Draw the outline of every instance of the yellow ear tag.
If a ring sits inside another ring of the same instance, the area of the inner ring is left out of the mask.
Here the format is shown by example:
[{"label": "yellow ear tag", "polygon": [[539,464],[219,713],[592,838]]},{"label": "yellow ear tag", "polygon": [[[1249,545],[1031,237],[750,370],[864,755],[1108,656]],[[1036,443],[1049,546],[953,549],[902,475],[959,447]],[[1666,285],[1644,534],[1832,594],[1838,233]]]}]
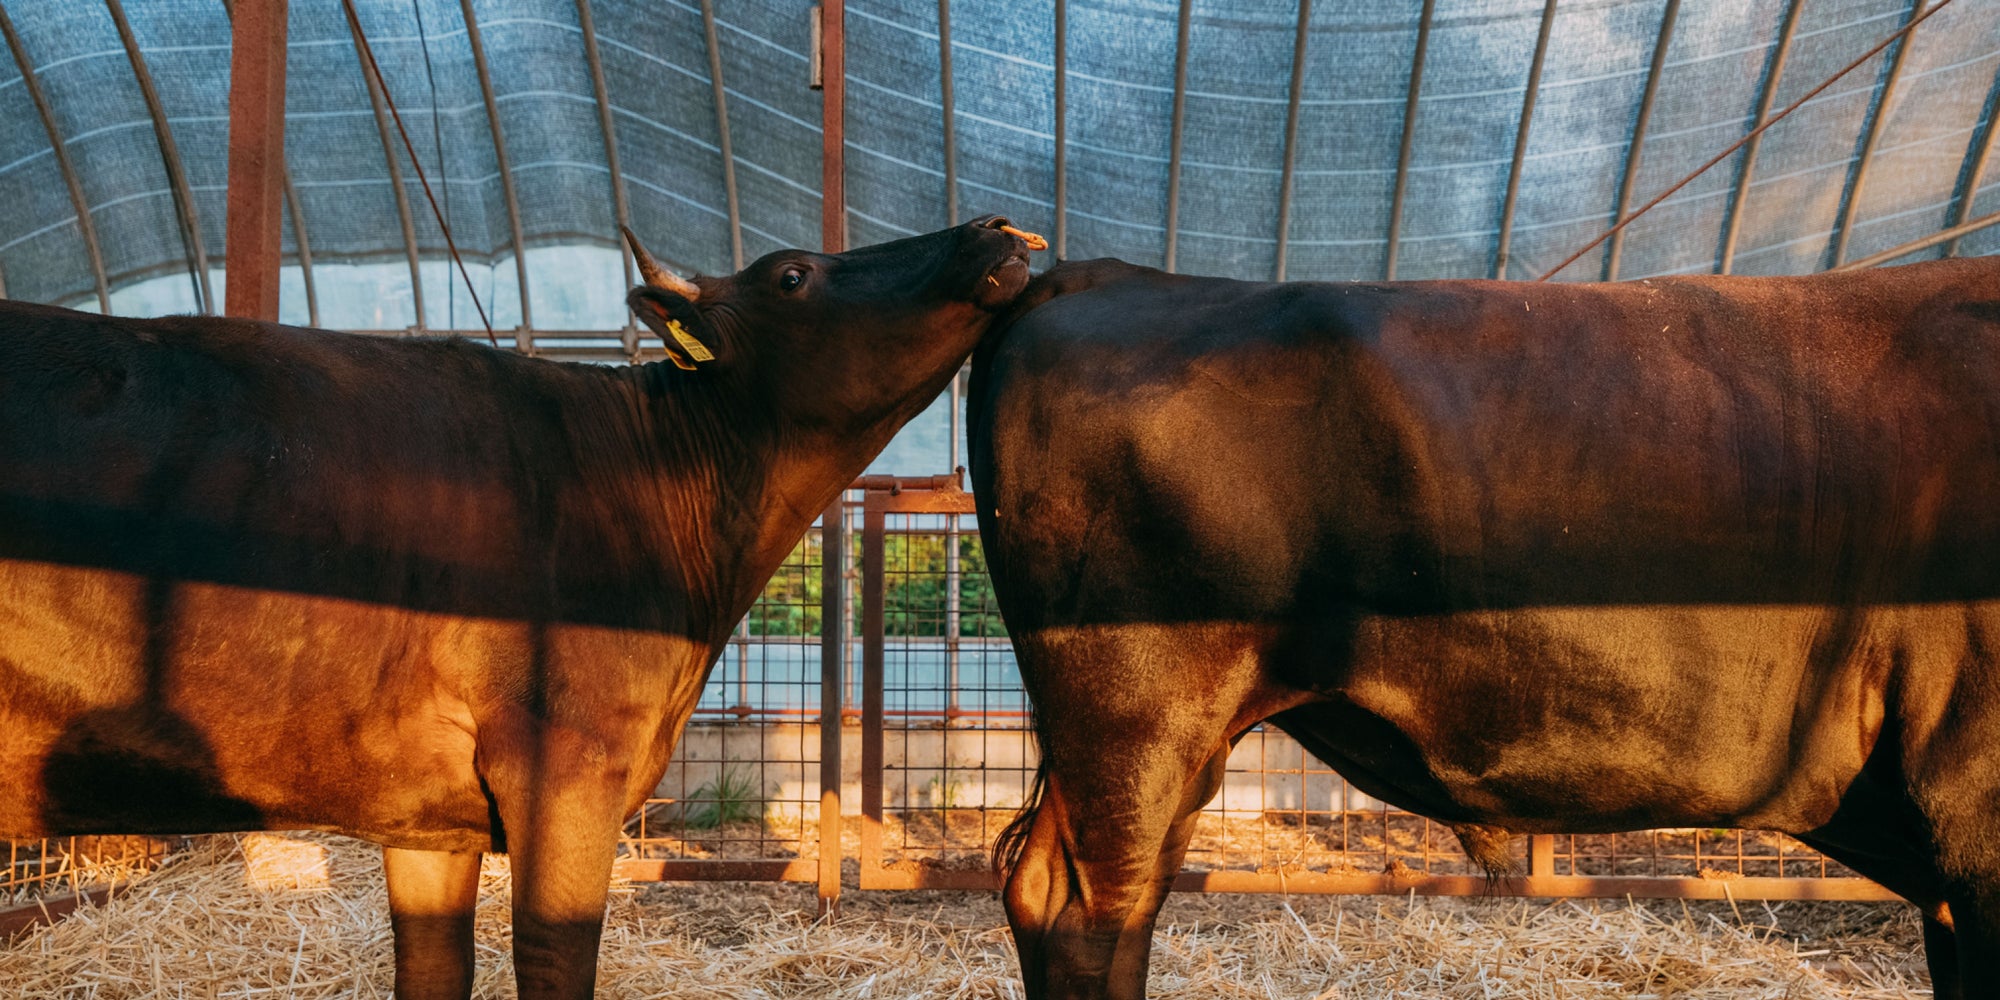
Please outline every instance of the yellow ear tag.
[{"label": "yellow ear tag", "polygon": [[714,361],[714,355],[705,345],[687,331],[679,320],[669,319],[665,327],[680,346],[694,361],[701,362]]}]

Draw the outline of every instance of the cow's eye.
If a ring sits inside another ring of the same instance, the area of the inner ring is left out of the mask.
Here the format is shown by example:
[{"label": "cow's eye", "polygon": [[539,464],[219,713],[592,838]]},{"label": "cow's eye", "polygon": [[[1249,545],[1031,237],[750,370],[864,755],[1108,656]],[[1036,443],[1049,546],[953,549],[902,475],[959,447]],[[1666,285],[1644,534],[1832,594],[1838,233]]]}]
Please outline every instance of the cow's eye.
[{"label": "cow's eye", "polygon": [[797,267],[788,267],[781,272],[778,281],[779,288],[783,291],[788,292],[796,291],[803,285],[806,277],[804,269]]}]

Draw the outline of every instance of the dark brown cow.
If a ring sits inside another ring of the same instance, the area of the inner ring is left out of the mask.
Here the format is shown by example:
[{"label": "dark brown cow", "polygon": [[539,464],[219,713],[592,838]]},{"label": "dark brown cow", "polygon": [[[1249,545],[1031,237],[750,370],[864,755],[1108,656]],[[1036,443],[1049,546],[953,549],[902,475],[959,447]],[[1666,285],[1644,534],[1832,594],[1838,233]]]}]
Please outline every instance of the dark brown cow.
[{"label": "dark brown cow", "polygon": [[2000,257],[1802,278],[1688,278],[1587,286],[1477,282],[1275,285],[1175,276],[1110,261],[1060,266],[1036,281],[975,358],[970,411],[974,487],[995,585],[1035,707],[1043,757],[1041,802],[1017,826],[1006,897],[1030,997],[1140,997],[1152,922],[1191,835],[1193,814],[1217,789],[1232,739],[1268,719],[1371,795],[1457,826],[1475,859],[1505,864],[1504,833],[1736,826],[1791,832],[1920,905],[1939,997],[2000,997]]},{"label": "dark brown cow", "polygon": [[810,521],[941,388],[1027,277],[1025,244],[986,220],[841,255],[774,252],[732,277],[685,282],[652,265],[628,303],[688,364],[608,367],[539,361],[455,340],[388,340],[211,318],[119,319],[19,303],[0,307],[0,837],[277,829],[334,829],[385,845],[399,998],[469,996],[480,851],[512,855],[515,962],[523,998],[589,997],[619,823],[656,784],[719,649]]}]

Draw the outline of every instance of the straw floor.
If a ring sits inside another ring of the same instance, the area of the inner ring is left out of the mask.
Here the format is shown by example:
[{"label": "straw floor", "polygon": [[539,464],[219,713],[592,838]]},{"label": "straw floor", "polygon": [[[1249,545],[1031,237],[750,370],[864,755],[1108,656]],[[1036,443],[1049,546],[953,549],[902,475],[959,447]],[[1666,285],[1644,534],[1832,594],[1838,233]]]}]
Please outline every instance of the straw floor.
[{"label": "straw floor", "polygon": [[[1176,895],[1155,938],[1151,991],[1156,998],[1741,998],[1854,999],[1928,996],[1916,919],[1908,906],[1859,904],[1715,904]],[[387,998],[392,976],[384,896],[376,851],[353,840],[316,834],[207,838],[110,902],[0,945],[0,998]],[[818,921],[805,885],[620,885],[613,894],[602,958],[600,997],[787,998],[1019,997],[1021,992],[1003,913],[989,893],[851,893],[838,919]],[[480,997],[512,997],[505,913],[508,873],[503,859],[489,859],[479,915]]]}]

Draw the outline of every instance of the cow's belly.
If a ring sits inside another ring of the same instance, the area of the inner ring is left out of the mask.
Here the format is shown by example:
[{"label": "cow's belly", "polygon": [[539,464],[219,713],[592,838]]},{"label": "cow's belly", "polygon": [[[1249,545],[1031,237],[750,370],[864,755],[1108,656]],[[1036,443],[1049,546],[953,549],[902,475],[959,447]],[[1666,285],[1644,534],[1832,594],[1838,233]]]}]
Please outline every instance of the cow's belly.
[{"label": "cow's belly", "polygon": [[[1362,620],[1341,698],[1385,722],[1409,742],[1410,769],[1385,776],[1425,807],[1523,830],[1600,830],[1720,824],[1807,831],[1824,823],[1872,749],[1883,720],[1883,694],[1892,653],[1919,643],[1952,642],[1952,630],[1894,608],[1842,615],[1818,607],[1556,607]],[[1338,754],[1340,733],[1325,732]],[[1350,747],[1362,759],[1370,748]]]},{"label": "cow's belly", "polygon": [[113,571],[0,561],[0,835],[19,837],[84,832],[197,832],[257,828],[326,828],[412,846],[473,848],[487,843],[490,811],[473,767],[474,732],[459,670],[530,654],[527,625],[471,621],[343,600],[195,583],[157,583]]}]

